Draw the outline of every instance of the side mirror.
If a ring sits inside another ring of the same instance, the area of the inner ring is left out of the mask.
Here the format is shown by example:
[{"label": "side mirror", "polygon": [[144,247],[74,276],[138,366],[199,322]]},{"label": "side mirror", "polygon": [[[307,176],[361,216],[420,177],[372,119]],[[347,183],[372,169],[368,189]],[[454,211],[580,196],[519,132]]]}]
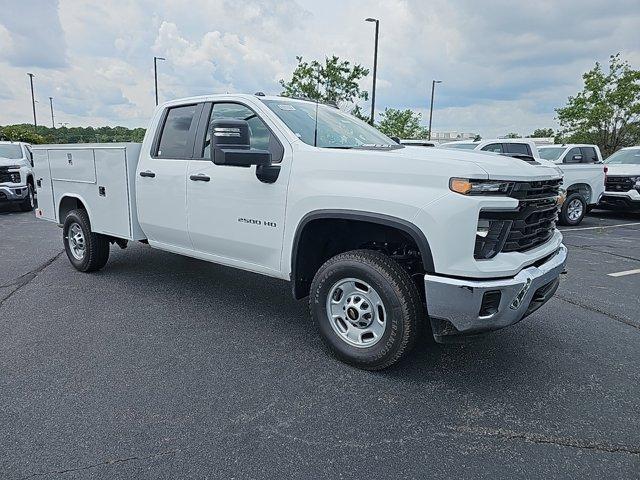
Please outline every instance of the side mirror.
[{"label": "side mirror", "polygon": [[271,164],[271,153],[264,150],[251,149],[250,144],[250,135],[248,122],[244,120],[228,119],[221,119],[212,121],[210,127],[211,149],[211,159],[214,164],[230,166],[249,167],[253,165],[264,166]]},{"label": "side mirror", "polygon": [[583,156],[581,155],[573,155],[568,163],[581,163],[583,158]]}]

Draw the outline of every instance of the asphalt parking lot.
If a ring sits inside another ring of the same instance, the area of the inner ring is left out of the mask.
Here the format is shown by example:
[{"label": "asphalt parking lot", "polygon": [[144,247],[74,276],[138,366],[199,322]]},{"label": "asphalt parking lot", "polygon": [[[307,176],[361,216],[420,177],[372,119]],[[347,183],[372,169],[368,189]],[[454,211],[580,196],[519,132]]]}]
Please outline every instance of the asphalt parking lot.
[{"label": "asphalt parking lot", "polygon": [[636,478],[640,477],[640,274],[608,275],[640,269],[640,216],[596,211],[577,228],[563,230],[570,253],[569,267],[555,299],[523,322],[471,344],[442,346],[423,341],[407,360],[388,371],[373,373],[353,369],[328,356],[308,319],[306,303],[293,301],[287,283],[135,245],[125,250],[114,248],[106,269],[93,275],[74,271],[62,251],[61,230],[51,223],[36,220],[32,214],[0,209],[0,479],[41,478],[413,478],[417,477],[532,478]]}]

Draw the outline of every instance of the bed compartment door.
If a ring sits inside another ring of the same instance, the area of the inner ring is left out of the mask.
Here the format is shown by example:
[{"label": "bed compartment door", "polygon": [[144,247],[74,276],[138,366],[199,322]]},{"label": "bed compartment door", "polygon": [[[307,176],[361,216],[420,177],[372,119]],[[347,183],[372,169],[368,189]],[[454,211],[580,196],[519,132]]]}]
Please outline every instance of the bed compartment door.
[{"label": "bed compartment door", "polygon": [[132,239],[131,213],[130,204],[125,148],[122,148],[98,148],[94,150],[95,158],[95,169],[97,181],[97,194],[94,206],[94,216],[99,223],[94,230],[120,238]]},{"label": "bed compartment door", "polygon": [[46,149],[34,149],[33,154],[35,183],[37,198],[37,207],[35,210],[37,217],[52,221],[56,221],[56,214],[54,206],[54,201],[53,188],[50,171],[48,152]]}]

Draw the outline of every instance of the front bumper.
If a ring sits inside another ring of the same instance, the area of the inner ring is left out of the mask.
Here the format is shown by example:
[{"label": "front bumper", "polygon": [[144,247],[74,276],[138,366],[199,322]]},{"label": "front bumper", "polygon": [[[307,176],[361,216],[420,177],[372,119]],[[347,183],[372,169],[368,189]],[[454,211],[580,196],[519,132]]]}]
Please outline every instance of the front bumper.
[{"label": "front bumper", "polygon": [[634,189],[627,192],[614,192],[606,191],[600,199],[598,207],[612,209],[628,209],[633,210],[640,209],[640,192]]},{"label": "front bumper", "polygon": [[444,342],[458,336],[482,333],[502,328],[516,323],[539,308],[551,298],[557,289],[559,282],[559,276],[565,269],[568,248],[561,244],[558,250],[540,264],[525,268],[513,277],[494,280],[477,280],[453,278],[434,275],[424,275],[427,305],[435,339]]},{"label": "front bumper", "polygon": [[28,186],[24,185],[25,186],[0,186],[0,202],[20,202],[28,197]]}]

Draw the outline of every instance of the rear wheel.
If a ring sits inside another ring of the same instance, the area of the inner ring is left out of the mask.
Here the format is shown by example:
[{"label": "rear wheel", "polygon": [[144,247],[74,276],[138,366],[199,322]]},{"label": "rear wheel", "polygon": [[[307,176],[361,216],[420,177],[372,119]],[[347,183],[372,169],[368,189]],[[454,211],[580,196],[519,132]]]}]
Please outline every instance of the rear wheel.
[{"label": "rear wheel", "polygon": [[573,226],[580,224],[583,219],[587,209],[586,203],[583,197],[578,193],[574,193],[569,195],[562,206],[559,218],[559,223],[563,225]]},{"label": "rear wheel", "polygon": [[35,196],[33,186],[30,184],[27,185],[28,191],[28,195],[20,205],[20,211],[27,212],[32,211],[35,207]]},{"label": "rear wheel", "polygon": [[379,370],[391,366],[413,347],[417,336],[417,330],[424,314],[420,295],[409,274],[396,262],[387,256],[374,251],[356,250],[335,256],[322,265],[316,274],[312,284],[310,302],[311,313],[325,343],[338,358],[347,363],[368,370]]},{"label": "rear wheel", "polygon": [[85,210],[79,209],[70,211],[65,220],[63,228],[63,237],[65,250],[71,263],[78,271],[86,272],[97,271],[104,267],[108,260],[109,256],[109,241],[104,235],[98,234],[91,231],[89,219]]}]

